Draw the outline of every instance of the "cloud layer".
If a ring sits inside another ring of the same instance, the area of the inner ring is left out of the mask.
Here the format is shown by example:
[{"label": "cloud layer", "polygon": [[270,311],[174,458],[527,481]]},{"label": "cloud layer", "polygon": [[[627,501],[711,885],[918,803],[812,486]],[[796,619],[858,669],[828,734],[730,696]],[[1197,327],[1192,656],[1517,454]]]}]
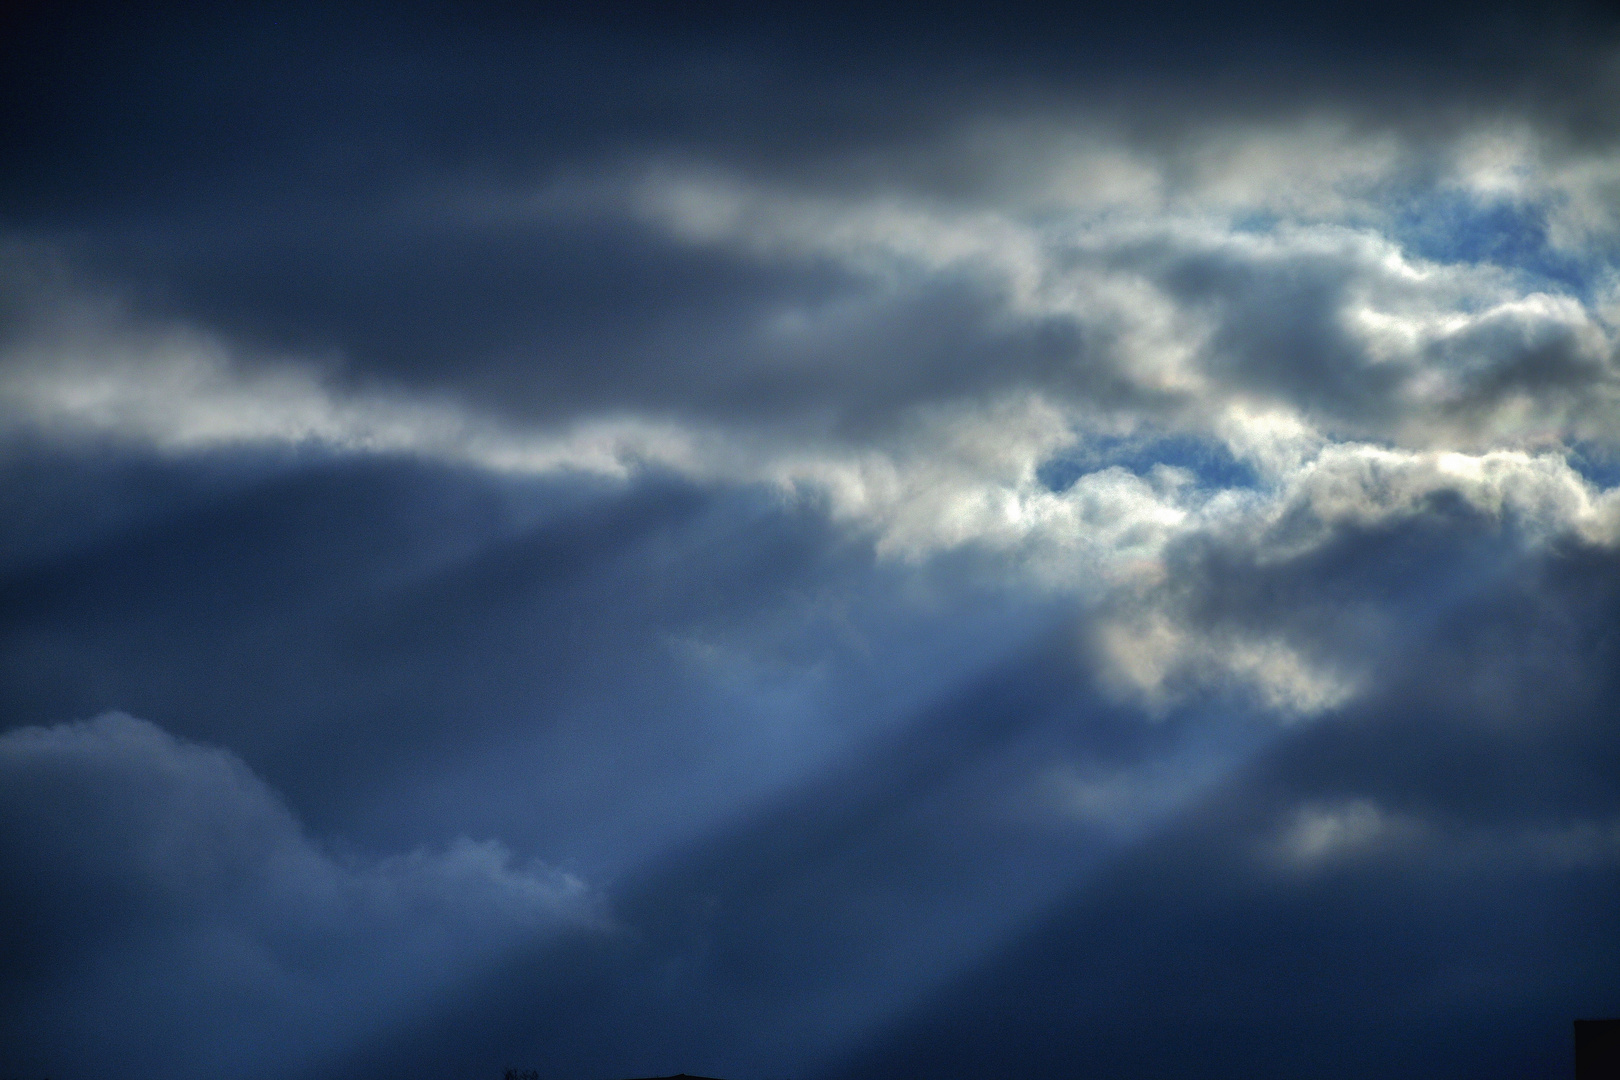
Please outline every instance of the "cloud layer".
[{"label": "cloud layer", "polygon": [[0,905],[7,931],[0,1068],[20,1073],[375,1077],[536,1067],[556,1080],[630,1075],[835,1076],[1092,1070],[1113,1075],[1559,1075],[1571,1017],[1620,1009],[1614,619],[1620,548],[1620,135],[1612,116],[1620,31],[1597,7],[1258,6],[1220,13],[1171,2],[1131,15],[1025,9],[823,13],[608,8],[540,17],[482,5],[362,11],[32,13],[6,34],[0,249]]},{"label": "cloud layer", "polygon": [[279,798],[230,753],[179,741],[146,721],[112,713],[88,722],[12,730],[0,738],[7,890],[8,1043],[32,1050],[15,1064],[86,1070],[116,1056],[141,1073],[284,1075],[319,1062],[341,1041],[428,1004],[415,989],[429,980],[454,987],[518,944],[568,931],[608,932],[611,924],[599,901],[578,879],[537,866],[517,866],[500,842],[459,839],[442,851],[419,850],[378,860],[336,856],[311,841]]}]

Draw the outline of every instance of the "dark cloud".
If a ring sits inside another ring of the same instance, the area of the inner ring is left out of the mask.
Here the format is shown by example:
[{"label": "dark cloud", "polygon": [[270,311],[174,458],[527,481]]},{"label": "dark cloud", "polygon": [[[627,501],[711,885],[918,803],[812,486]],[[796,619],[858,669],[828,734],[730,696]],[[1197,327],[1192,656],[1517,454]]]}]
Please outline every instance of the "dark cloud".
[{"label": "dark cloud", "polygon": [[[528,13],[485,5],[410,5],[336,12],[318,5],[284,4],[242,13],[157,4],[133,12],[111,4],[37,10],[12,17],[8,141],[15,147],[8,204],[78,214],[88,207],[193,205],[227,185],[261,196],[294,198],[306,183],[338,198],[425,168],[521,168],[642,143],[805,164],[837,150],[865,150],[928,132],[930,121],[986,103],[1080,93],[1138,112],[1156,97],[1176,101],[1147,118],[1174,127],[1177,114],[1225,102],[1260,111],[1297,108],[1304,101],[1370,102],[1377,113],[1401,113],[1419,88],[1455,107],[1506,101],[1558,109],[1573,100],[1594,107],[1578,120],[1602,123],[1590,80],[1615,27],[1601,5],[1486,5],[1461,18],[1450,5],[1242,5],[1220,9],[1173,1],[1130,10],[947,7],[922,20],[903,8],[861,6],[797,13],[742,6],[565,6]],[[74,166],[113,160],[122,179]]]},{"label": "dark cloud", "polygon": [[[456,1071],[529,1061],[572,1073],[795,1070],[994,1069],[1018,1071],[1076,1061],[1142,1076],[1175,1069],[1284,1075],[1326,1060],[1347,1074],[1376,1062],[1443,1075],[1561,1069],[1567,1015],[1604,1008],[1620,804],[1611,774],[1612,554],[1582,546],[1516,559],[1524,541],[1463,505],[1427,509],[1400,523],[1344,529],[1298,558],[1242,563],[1243,549],[1191,548],[1178,556],[1186,616],[1203,629],[1278,630],[1326,655],[1361,650],[1379,670],[1373,695],[1230,767],[1270,741],[1238,702],[1179,710],[1153,725],[1088,685],[1071,628],[1024,638],[1011,660],[930,683],[943,691],[906,709],[885,735],[799,760],[798,778],[760,803],[736,805],[614,883],[611,897],[621,936],[520,949],[413,1023],[413,1035],[344,1036],[333,1074],[378,1076],[410,1065]],[[133,720],[11,735],[7,746],[47,745],[53,769],[11,786],[12,866],[40,845],[66,850],[9,901],[28,915],[27,948],[99,950],[181,906],[221,915],[214,862],[183,857],[185,871],[154,900],[105,892],[170,881],[177,871],[112,872],[108,854],[167,833],[143,806],[213,830],[237,819],[187,795],[145,796],[156,761],[179,757],[252,805],[272,837],[301,836],[272,795],[226,754],[184,746]],[[566,564],[567,542],[593,566],[625,563],[608,536],[639,536],[622,549],[696,575],[692,555],[648,553],[643,514],[706,548],[716,526],[699,498],[663,492],[562,515],[407,582],[381,619],[412,634],[360,652],[387,682],[475,626],[490,633],[504,607],[532,616],[536,570]],[[495,823],[511,838],[540,817],[554,836],[588,827],[551,796],[582,804],[582,818],[614,814],[589,788],[619,804],[646,797],[649,775],[624,756],[641,739],[671,754],[668,699],[619,736],[601,711],[566,765],[547,761],[566,744],[500,733],[500,756],[425,782],[487,805],[470,817],[428,795],[399,833]],[[1163,817],[1123,837],[1040,797],[1040,779],[1059,762],[1142,789],[1175,760],[1217,762],[1203,787],[1178,781]],[[714,641],[760,634],[760,582],[778,577],[783,549],[766,545],[771,578],[750,577],[742,622],[717,626],[718,596],[687,608],[684,581],[665,594],[663,623],[692,632],[691,611]],[[431,505],[409,491],[425,479],[336,474],[313,487],[337,486],[345,513],[381,520],[355,496],[377,486],[405,507]],[[506,683],[541,655],[535,648],[485,657],[462,685]],[[94,821],[111,800],[115,834],[78,825],[50,844],[44,822]],[[113,1032],[149,1012],[115,1002],[87,1012]],[[658,811],[703,820],[690,777]],[[320,1027],[278,997],[268,1008],[310,1041]],[[357,760],[375,778],[377,745],[335,756],[352,782]],[[343,681],[350,700],[401,698],[352,674]],[[598,665],[635,647],[635,635],[586,650]],[[65,1001],[110,984],[105,974],[65,983]],[[752,742],[736,727],[700,751],[711,765],[726,743]],[[438,669],[437,682],[490,641],[482,635]],[[465,698],[454,719],[465,755],[472,713]],[[274,520],[308,531],[312,517],[276,510]],[[100,765],[102,743],[135,746]],[[149,956],[188,948],[160,935]],[[627,815],[647,846],[651,818]],[[108,875],[95,889],[61,874]],[[982,613],[964,625],[970,639],[986,628]],[[285,688],[275,704],[296,708],[297,689]],[[225,959],[202,982],[237,970]],[[506,788],[525,809],[499,807]],[[187,684],[205,682],[206,655]],[[927,655],[950,648],[937,631]],[[843,708],[873,709],[858,693]],[[346,723],[369,727],[351,704]]]},{"label": "dark cloud", "polygon": [[[713,377],[715,406],[781,412],[781,400],[816,396],[815,380],[775,371],[735,343],[775,308],[833,300],[850,286],[828,270],[771,270],[669,245],[614,221],[555,220],[469,229],[420,205],[488,190],[527,190],[622,162],[674,159],[721,165],[775,184],[827,192],[902,190],[981,201],[1016,183],[995,152],[962,153],[956,136],[963,123],[1028,118],[1059,124],[1089,114],[1123,143],[1164,161],[1171,176],[1197,165],[1178,158],[1208,125],[1370,113],[1348,127],[1370,134],[1407,130],[1412,144],[1449,139],[1410,120],[1414,99],[1445,133],[1484,110],[1511,124],[1540,105],[1575,101],[1567,83],[1592,70],[1615,29],[1593,10],[1526,13],[1506,4],[1457,19],[1447,7],[1335,8],[1305,15],[1286,5],[1210,11],[1171,3],[1156,11],[987,14],[961,8],[925,20],[879,11],[808,18],[750,10],[517,13],[430,5],[338,14],[297,5],[231,14],[160,7],[133,12],[83,6],[20,17],[12,48],[5,221],[9,232],[75,245],[85,271],[137,296],[143,310],[204,325],[253,345],[339,359],[358,370],[547,411],[561,408],[690,407],[664,384],[701,387]],[[1257,363],[1267,379],[1340,368],[1311,315],[1328,294],[1300,286]],[[1030,352],[1019,338],[964,326],[962,355],[898,366],[950,385],[953,370],[986,367],[985,354]],[[949,292],[892,316],[898,334],[961,302]],[[1359,387],[1381,375],[1351,366],[1340,377]],[[1228,304],[1261,299],[1229,280]],[[885,391],[854,382],[839,401]]]},{"label": "dark cloud", "polygon": [[1568,1017],[1614,1009],[1612,970],[1620,941],[1610,913],[1620,887],[1614,829],[1620,804],[1609,766],[1619,749],[1609,714],[1610,679],[1581,676],[1611,671],[1613,558],[1570,552],[1493,596],[1458,605],[1442,632],[1403,654],[1387,686],[1349,714],[1291,737],[1250,765],[1241,778],[1110,869],[1101,882],[1080,890],[1025,940],[875,1040],[846,1066],[853,1077],[907,1071],[1021,1073],[1040,1068],[1096,1068],[1120,1075],[1320,1075],[1555,1076],[1568,1071]]},{"label": "dark cloud", "polygon": [[200,1076],[224,1068],[251,1075],[282,1075],[319,1061],[332,1046],[416,999],[433,979],[455,978],[517,941],[568,931],[608,932],[605,913],[580,882],[540,867],[516,865],[501,845],[463,840],[440,852],[422,851],[369,864],[335,858],[309,840],[279,799],[232,754],[175,740],[153,725],[116,713],[85,723],[13,730],[0,737],[0,765],[7,777],[0,829],[9,882],[4,892],[8,1067],[93,1071],[112,1054],[136,1072]]},{"label": "dark cloud", "polygon": [[[814,508],[786,509],[762,492],[706,493],[673,478],[651,478],[627,490],[599,484],[516,483],[402,463],[326,462],[246,475],[222,491],[205,469],[175,497],[178,506],[103,534],[93,522],[54,560],[20,559],[4,580],[5,712],[17,722],[49,723],[122,705],[145,712],[179,734],[234,746],[319,824],[372,825],[390,842],[418,827],[517,830],[576,856],[615,865],[665,831],[682,833],[707,799],[719,813],[866,731],[917,691],[887,684],[896,672],[925,671],[943,653],[973,655],[977,633],[1007,634],[1050,617],[1051,600],[985,597],[950,585],[938,614],[904,601],[905,579],[872,562],[870,546],[838,536]],[[28,470],[78,485],[63,501],[76,508],[99,491],[79,466],[13,466],[17,490]],[[370,801],[398,788],[421,810],[368,821]],[[143,466],[130,462],[110,480],[127,494]],[[467,784],[490,789],[469,802]]]},{"label": "dark cloud", "polygon": [[[908,718],[895,734],[840,760],[732,827],[725,828],[620,886],[620,912],[641,934],[609,957],[550,950],[514,959],[503,976],[474,991],[435,1028],[414,1033],[376,1057],[360,1056],[353,1066],[366,1075],[424,1059],[447,1071],[499,1051],[569,1072],[658,1070],[684,1062],[720,1072],[823,1071],[880,1016],[903,1010],[1012,938],[1043,909],[1097,873],[1109,855],[1113,838],[1091,825],[1021,801],[1018,789],[1057,755],[1074,755],[1143,782],[1153,763],[1192,748],[1213,729],[1235,734],[1218,716],[1183,715],[1160,727],[1145,727],[1076,678],[1068,633],[1038,641],[1028,652],[956,687]],[[582,984],[592,1005],[581,1009],[575,994]]]},{"label": "dark cloud", "polygon": [[745,1078],[946,1074],[1549,1076],[1565,1072],[1569,1019],[1618,1009],[1620,850],[1615,452],[1616,21],[1598,5],[1158,5],[1120,11],[644,6],[187,9],[35,4],[0,32],[0,853],[0,1073],[23,1075],[471,1076],[530,1066],[555,1080],[691,1073]]},{"label": "dark cloud", "polygon": [[[1082,331],[1056,319],[1029,325],[997,325],[1000,297],[968,275],[875,301],[848,271],[824,259],[779,266],[675,242],[653,230],[614,220],[468,223],[452,219],[424,225],[393,212],[372,227],[351,220],[298,224],[255,238],[232,234],[234,250],[200,253],[184,250],[162,265],[161,244],[146,236],[89,257],[116,278],[150,275],[132,300],[149,317],[198,320],[258,355],[309,355],[326,361],[339,381],[451,394],[490,413],[541,422],[618,409],[746,422],[757,418],[858,431],[885,424],[897,409],[923,401],[949,400],[1008,383],[1034,385],[1064,378],[1081,348]],[[809,331],[788,335],[771,328],[796,318],[809,324]]]}]

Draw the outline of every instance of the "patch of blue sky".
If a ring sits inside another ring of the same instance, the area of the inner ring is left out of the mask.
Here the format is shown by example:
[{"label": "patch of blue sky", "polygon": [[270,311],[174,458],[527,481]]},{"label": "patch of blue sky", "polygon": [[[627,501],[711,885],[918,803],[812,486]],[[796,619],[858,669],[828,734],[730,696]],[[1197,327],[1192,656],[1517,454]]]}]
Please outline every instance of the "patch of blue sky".
[{"label": "patch of blue sky", "polygon": [[1487,263],[1514,270],[1559,289],[1585,295],[1593,277],[1593,257],[1556,249],[1548,243],[1548,225],[1544,207],[1505,200],[1484,201],[1461,191],[1438,191],[1410,198],[1397,213],[1391,226],[1393,237],[1411,255],[1438,262]]},{"label": "patch of blue sky", "polygon": [[1589,482],[1598,487],[1604,489],[1620,486],[1620,451],[1614,447],[1581,441],[1571,443],[1566,452],[1566,463]]},{"label": "patch of blue sky", "polygon": [[1137,434],[1129,436],[1100,436],[1088,438],[1066,448],[1040,464],[1035,472],[1039,481],[1051,491],[1060,493],[1069,489],[1082,475],[1113,467],[1121,467],[1139,475],[1147,474],[1155,465],[1166,465],[1189,470],[1201,486],[1212,488],[1255,488],[1260,478],[1250,465],[1234,457],[1225,445],[1216,441],[1185,434]]}]

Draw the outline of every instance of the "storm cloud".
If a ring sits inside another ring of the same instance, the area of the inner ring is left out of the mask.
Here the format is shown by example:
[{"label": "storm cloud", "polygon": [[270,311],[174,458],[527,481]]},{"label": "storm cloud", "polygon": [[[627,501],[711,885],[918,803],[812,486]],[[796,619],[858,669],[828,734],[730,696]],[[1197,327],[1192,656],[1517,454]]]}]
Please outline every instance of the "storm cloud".
[{"label": "storm cloud", "polygon": [[5,16],[0,160],[0,1069],[19,1076],[474,1076],[532,1067],[554,1080],[688,1073],[749,1078],[1086,1073],[1126,1076],[1565,1076],[1570,1019],[1620,1010],[1620,732],[1615,721],[1620,465],[1620,24],[1598,6],[1159,5],[1133,11],[763,9],[622,5],[536,12],[480,4],[224,9],[66,5]]}]

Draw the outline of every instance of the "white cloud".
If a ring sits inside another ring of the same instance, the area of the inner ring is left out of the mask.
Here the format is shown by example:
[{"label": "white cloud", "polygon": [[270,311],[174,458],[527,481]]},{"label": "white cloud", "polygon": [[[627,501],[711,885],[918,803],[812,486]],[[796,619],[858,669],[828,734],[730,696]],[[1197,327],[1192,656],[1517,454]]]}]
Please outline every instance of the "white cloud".
[{"label": "white cloud", "polygon": [[[9,251],[5,275],[25,315],[0,349],[0,429],[56,439],[120,440],[174,454],[243,446],[314,446],[333,452],[413,455],[479,468],[536,475],[573,471],[626,478],[644,466],[675,470],[702,482],[770,485],[788,498],[813,498],[889,556],[912,561],[966,546],[993,553],[1021,576],[1113,605],[1096,653],[1116,686],[1160,707],[1199,682],[1239,680],[1282,713],[1313,713],[1348,701],[1365,674],[1278,633],[1200,629],[1166,604],[1164,551],[1197,534],[1248,547],[1260,564],[1301,557],[1342,530],[1409,518],[1445,494],[1519,528],[1532,546],[1565,536],[1603,545],[1620,542],[1620,494],[1597,490],[1565,460],[1572,442],[1616,448],[1617,341],[1611,293],[1560,293],[1508,267],[1420,259],[1393,240],[1391,194],[1420,185],[1487,205],[1502,200],[1550,215],[1557,244],[1597,243],[1615,170],[1603,154],[1566,151],[1511,126],[1479,124],[1440,135],[1433,146],[1324,117],[1203,131],[1174,147],[1150,147],[1088,122],[975,123],[935,151],[975,161],[989,185],[945,195],[907,181],[904,167],[868,185],[829,191],[772,183],[714,167],[659,164],[516,199],[512,214],[627,214],[686,243],[771,262],[832,262],[866,282],[865,308],[880,322],[890,300],[966,274],[1000,298],[985,330],[1054,320],[1085,332],[1087,345],[1062,366],[992,372],[952,398],[931,394],[934,372],[896,345],[897,383],[915,391],[858,434],[759,417],[700,421],[627,403],[542,424],[496,418],[453,396],[348,387],[325,374],[337,361],[249,356],[204,328],[147,323]],[[1037,470],[1050,457],[1145,433],[1194,438],[1253,469],[1259,484],[1225,488],[1180,465],[1098,462],[1061,491],[1048,490]],[[834,350],[844,338],[815,332],[840,311],[812,306],[773,311],[756,336],[767,354],[812,342]],[[499,216],[498,200],[483,199],[476,213]]]},{"label": "white cloud", "polygon": [[1620,863],[1620,821],[1581,819],[1559,823],[1525,823],[1497,826],[1426,820],[1415,814],[1391,811],[1368,797],[1330,801],[1313,801],[1293,808],[1258,845],[1259,856],[1275,868],[1291,873],[1315,873],[1365,862],[1418,857],[1430,864],[1464,868],[1516,863],[1547,872]]},{"label": "white cloud", "polygon": [[1371,800],[1358,799],[1332,804],[1313,804],[1300,807],[1269,844],[1266,852],[1274,860],[1295,870],[1314,870],[1354,860],[1390,854],[1410,847],[1423,837],[1424,827],[1415,820],[1387,812]]},{"label": "white cloud", "polygon": [[1347,702],[1359,688],[1355,677],[1305,653],[1280,636],[1260,636],[1204,627],[1169,608],[1151,595],[1135,603],[1122,603],[1098,622],[1093,634],[1092,654],[1108,686],[1119,695],[1136,700],[1157,715],[1184,698],[1191,691],[1231,683],[1252,687],[1263,704],[1285,717],[1312,716]]},{"label": "white cloud", "polygon": [[1449,180],[1485,203],[1506,203],[1545,216],[1549,243],[1566,253],[1580,254],[1612,244],[1620,230],[1620,153],[1608,146],[1570,146],[1522,122],[1504,122],[1464,133],[1454,144]]},{"label": "white cloud", "polygon": [[[1620,539],[1620,494],[1597,491],[1556,452],[1497,449],[1471,453],[1333,441],[1288,407],[1215,396],[1205,435],[1255,467],[1264,484],[1253,491],[1211,489],[1186,469],[1162,465],[1139,472],[1103,464],[1058,493],[1039,481],[1036,467],[1056,453],[1144,420],[1104,414],[1036,390],[912,409],[865,442],[785,439],[760,426],[707,426],[634,416],[577,419],[556,429],[520,427],[482,415],[452,400],[338,389],[310,365],[238,359],[222,341],[194,331],[144,329],[113,310],[87,319],[82,310],[68,327],[54,322],[14,339],[0,363],[0,412],[8,426],[57,438],[118,439],[176,454],[242,446],[313,445],[333,452],[407,454],[500,471],[538,474],[573,471],[623,477],[646,465],[677,470],[702,481],[772,485],[787,497],[823,499],[834,517],[872,535],[880,552],[913,561],[966,545],[994,552],[1037,581],[1096,598],[1112,594],[1118,614],[1101,626],[1098,656],[1115,685],[1158,708],[1208,679],[1250,682],[1267,705],[1286,714],[1314,714],[1352,696],[1358,680],[1275,636],[1208,632],[1186,624],[1147,593],[1131,600],[1144,583],[1163,584],[1162,552],[1176,539],[1203,533],[1254,547],[1262,561],[1300,557],[1347,525],[1361,527],[1422,513],[1429,499],[1446,492],[1544,542],[1566,534],[1604,545]],[[1568,301],[1535,298],[1453,318],[1449,332],[1518,312],[1580,319]],[[1422,331],[1403,331],[1405,365],[1425,350]],[[1368,333],[1391,337],[1388,320]],[[1412,272],[1397,259],[1394,274]]]},{"label": "white cloud", "polygon": [[530,472],[573,470],[624,476],[642,459],[680,465],[693,457],[689,432],[645,420],[611,418],[580,422],[561,432],[520,432],[450,402],[382,392],[346,392],[333,388],[312,365],[288,360],[252,363],[240,359],[218,338],[181,328],[155,333],[111,321],[13,345],[0,364],[0,418],[12,429],[55,439],[118,440],[175,454],[254,446],[307,446],[347,453],[410,454],[501,471]]}]

